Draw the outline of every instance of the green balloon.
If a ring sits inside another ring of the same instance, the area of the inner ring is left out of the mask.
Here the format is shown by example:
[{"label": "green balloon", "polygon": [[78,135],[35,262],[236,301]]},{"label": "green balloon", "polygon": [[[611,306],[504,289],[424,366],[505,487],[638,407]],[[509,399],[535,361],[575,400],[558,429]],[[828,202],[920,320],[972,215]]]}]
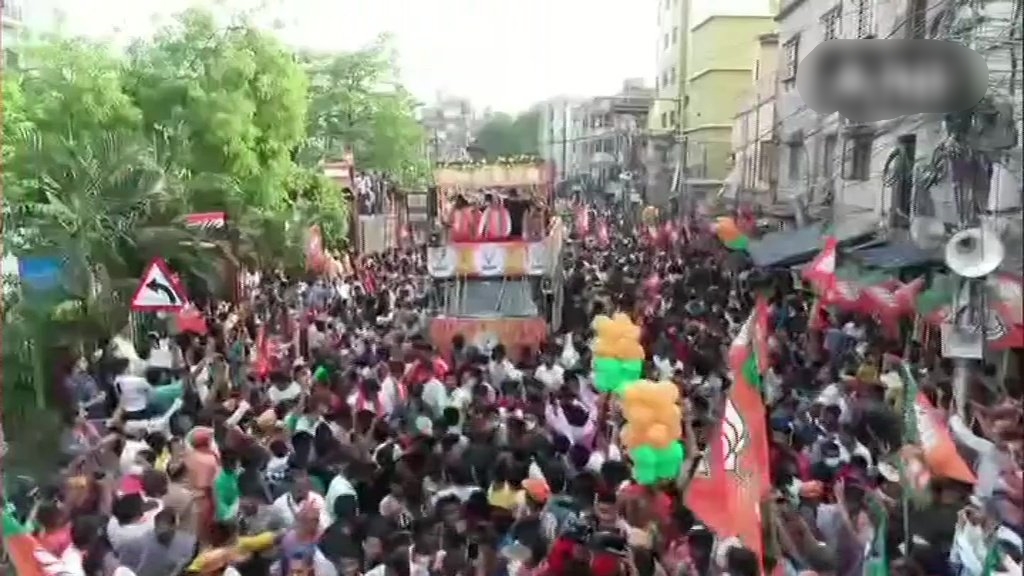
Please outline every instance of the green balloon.
[{"label": "green balloon", "polygon": [[647,444],[631,449],[630,454],[635,466],[640,467],[645,467],[650,468],[656,466],[658,459],[657,450]]},{"label": "green balloon", "polygon": [[666,448],[658,450],[657,459],[657,475],[660,479],[669,480],[675,479],[679,474],[684,459],[685,449],[679,441],[675,441]]},{"label": "green balloon", "polygon": [[633,475],[638,483],[645,486],[649,486],[657,484],[659,480],[657,467],[634,466]]},{"label": "green balloon", "polygon": [[329,373],[328,369],[324,366],[318,366],[314,372],[313,375],[314,380],[321,382],[325,382],[329,380]]},{"label": "green balloon", "polygon": [[595,386],[599,392],[606,393],[612,393],[620,387],[621,381],[621,361],[613,358],[596,358],[593,365],[595,380]]},{"label": "green balloon", "polygon": [[624,378],[628,378],[639,379],[643,368],[643,360],[624,360],[620,362],[620,369]]}]

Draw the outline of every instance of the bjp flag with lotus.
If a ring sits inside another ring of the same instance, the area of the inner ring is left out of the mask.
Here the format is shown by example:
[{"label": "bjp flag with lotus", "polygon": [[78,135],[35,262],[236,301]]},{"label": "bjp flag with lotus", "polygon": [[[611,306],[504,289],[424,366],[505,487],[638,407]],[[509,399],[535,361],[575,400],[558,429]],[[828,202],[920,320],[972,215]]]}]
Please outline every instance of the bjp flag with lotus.
[{"label": "bjp flag with lotus", "polygon": [[75,573],[59,559],[43,548],[27,528],[17,520],[11,507],[7,506],[3,513],[3,541],[4,547],[13,565],[13,573],[18,576],[73,576]]},{"label": "bjp flag with lotus", "polygon": [[762,376],[767,371],[768,305],[764,297],[758,297],[754,310],[730,347],[729,363],[734,380],[725,403],[725,410],[718,429],[719,442],[711,442],[708,452],[686,494],[686,506],[720,538],[738,537],[743,545],[762,558],[764,550],[762,538],[761,504],[770,491],[767,421],[762,389]]}]

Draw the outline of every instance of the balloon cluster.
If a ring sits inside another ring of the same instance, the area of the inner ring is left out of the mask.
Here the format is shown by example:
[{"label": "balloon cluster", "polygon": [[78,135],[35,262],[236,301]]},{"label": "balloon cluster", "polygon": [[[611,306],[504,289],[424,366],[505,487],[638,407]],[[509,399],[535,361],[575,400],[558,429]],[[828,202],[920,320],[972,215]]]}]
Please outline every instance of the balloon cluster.
[{"label": "balloon cluster", "polygon": [[601,393],[621,393],[629,383],[639,379],[642,369],[645,353],[639,341],[640,329],[624,313],[617,313],[613,317],[599,316],[594,320],[593,327],[597,335],[596,341],[593,347],[595,386]]},{"label": "balloon cluster", "polygon": [[661,382],[639,381],[628,387],[622,395],[622,407],[626,423],[620,434],[624,446],[628,449],[634,464],[634,475],[639,484],[650,485],[666,480],[674,480],[679,474],[686,453],[680,439],[682,435],[682,410],[678,404],[679,390],[673,382]]}]

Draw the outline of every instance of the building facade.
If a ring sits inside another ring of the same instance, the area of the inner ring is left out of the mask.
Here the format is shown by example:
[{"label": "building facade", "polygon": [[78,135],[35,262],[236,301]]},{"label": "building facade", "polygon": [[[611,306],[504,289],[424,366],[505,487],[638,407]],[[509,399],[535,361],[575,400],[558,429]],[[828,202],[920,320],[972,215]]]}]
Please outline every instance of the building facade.
[{"label": "building facade", "polygon": [[563,182],[579,171],[582,162],[579,156],[579,146],[574,145],[579,141],[581,136],[579,129],[582,124],[574,121],[581,106],[587,101],[582,98],[565,96],[550,99],[537,105],[536,110],[539,118],[538,139],[541,158],[555,166],[555,182]]},{"label": "building facade", "polygon": [[896,5],[857,0],[786,0],[777,16],[780,43],[779,56],[775,139],[779,144],[778,193],[779,198],[800,198],[814,212],[831,210],[835,217],[848,221],[859,220],[885,227],[894,212],[905,214],[909,212],[910,197],[897,197],[883,183],[886,160],[896,145],[905,146],[916,158],[933,149],[943,136],[941,124],[933,115],[911,115],[888,121],[859,124],[848,123],[837,114],[821,115],[808,108],[798,94],[795,84],[799,63],[818,43],[832,39],[889,38],[925,38],[927,26],[927,7],[924,2],[911,2],[906,11],[896,9]]},{"label": "building facade", "polygon": [[[750,86],[750,70],[758,45],[757,36],[774,30],[775,0],[731,0],[727,2],[713,3],[702,0],[659,0],[657,8],[659,34],[657,40],[657,91],[649,117],[644,157],[646,202],[671,207],[687,205],[690,209],[709,191],[717,191],[732,167],[732,135],[733,118]],[[679,196],[692,195],[684,203]]]},{"label": "building facade", "polygon": [[2,8],[3,66],[18,65],[18,48],[24,32],[24,14],[20,0],[2,0]]},{"label": "building facade", "polygon": [[656,40],[656,60],[655,99],[648,117],[648,129],[655,133],[667,133],[673,131],[682,119],[683,99],[687,74],[690,22],[690,0],[657,0],[658,36]]},{"label": "building facade", "polygon": [[757,40],[757,50],[749,82],[750,88],[742,98],[739,110],[733,121],[731,143],[733,166],[728,182],[731,189],[726,191],[732,199],[761,206],[770,206],[776,202],[775,193],[777,181],[777,147],[774,141],[775,99],[778,58],[778,35],[773,32],[760,35]]},{"label": "building facade", "polygon": [[654,96],[654,90],[646,86],[642,79],[629,79],[624,82],[621,90],[616,95],[594,98],[578,105],[573,109],[571,133],[576,135],[570,143],[569,150],[576,162],[575,169],[569,176],[585,177],[598,189],[604,190],[625,172],[636,172],[642,169],[642,151],[643,136]]},{"label": "building facade", "polygon": [[472,143],[472,136],[476,121],[473,108],[468,99],[456,97],[439,95],[435,103],[420,109],[420,121],[426,131],[427,141],[427,155],[432,162],[455,161],[465,159],[468,154],[468,149]]},{"label": "building facade", "polygon": [[767,12],[767,5],[765,15],[723,15],[713,14],[693,25],[690,32],[691,42],[689,73],[685,89],[686,99],[683,133],[687,141],[687,159],[685,173],[691,178],[707,180],[724,180],[731,168],[733,115],[742,107],[743,97],[749,90],[753,64],[759,47],[757,38],[773,30],[774,22]]}]

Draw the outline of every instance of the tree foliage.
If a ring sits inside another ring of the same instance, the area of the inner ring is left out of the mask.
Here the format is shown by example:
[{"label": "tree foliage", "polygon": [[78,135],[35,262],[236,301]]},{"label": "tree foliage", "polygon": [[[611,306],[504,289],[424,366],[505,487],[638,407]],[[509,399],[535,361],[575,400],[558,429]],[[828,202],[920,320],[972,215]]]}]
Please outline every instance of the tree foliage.
[{"label": "tree foliage", "polygon": [[302,62],[311,83],[307,127],[308,139],[301,158],[307,163],[340,158],[347,149],[354,150],[356,165],[391,174],[401,183],[413,184],[428,172],[423,152],[424,133],[413,114],[416,102],[398,81],[396,68],[388,37],[384,36],[368,47],[353,53],[329,54],[307,53],[302,56]]},{"label": "tree foliage", "polygon": [[539,113],[532,111],[514,117],[503,113],[498,113],[492,116],[475,134],[475,146],[483,150],[488,158],[505,157],[523,155],[537,155],[539,150],[538,141],[540,125]]},{"label": "tree foliage", "polygon": [[[318,223],[329,250],[345,247],[349,209],[339,188],[322,174],[321,163],[352,149],[359,170],[379,170],[407,180],[423,173],[422,134],[413,117],[413,100],[400,84],[387,39],[357,53],[312,55],[295,53],[242,17],[223,24],[205,11],[189,10],[150,38],[133,44],[125,53],[81,38],[47,37],[25,45],[20,59],[31,67],[3,70],[4,250],[18,256],[37,254],[62,257],[67,263],[65,302],[36,311],[37,303],[17,300],[5,311],[4,334],[48,335],[47,343],[33,351],[34,365],[49,365],[51,346],[82,348],[125,327],[128,300],[147,260],[160,254],[176,269],[211,286],[223,281],[223,264],[238,261],[265,269],[302,267],[305,230]],[[204,211],[226,211],[233,234],[211,242],[183,226],[183,215]],[[25,365],[21,351],[5,349],[5,390],[41,389],[40,375],[11,374],[6,367]],[[37,402],[4,394],[5,409]]]}]

